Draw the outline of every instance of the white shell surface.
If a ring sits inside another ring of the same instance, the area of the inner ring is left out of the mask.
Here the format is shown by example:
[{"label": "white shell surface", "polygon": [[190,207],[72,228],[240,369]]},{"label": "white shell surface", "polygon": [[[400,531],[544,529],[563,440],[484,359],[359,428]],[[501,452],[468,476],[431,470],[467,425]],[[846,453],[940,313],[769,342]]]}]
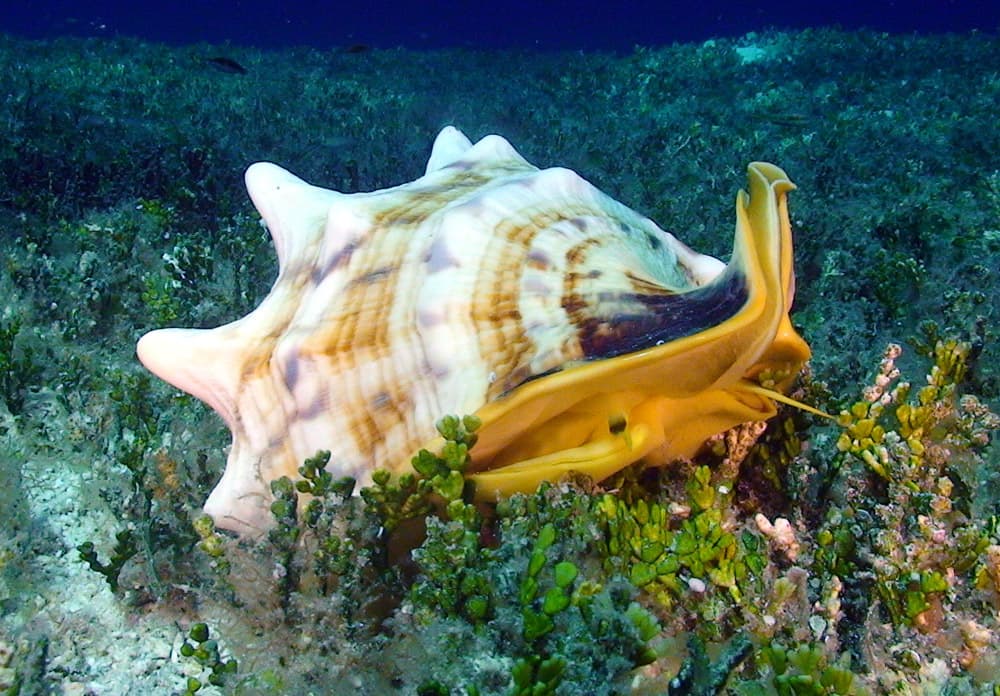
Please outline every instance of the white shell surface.
[{"label": "white shell surface", "polygon": [[150,332],[139,341],[138,357],[155,374],[208,403],[225,421],[234,436],[225,472],[205,506],[220,526],[242,532],[256,532],[269,526],[270,481],[286,474],[294,478],[301,461],[321,450],[332,451],[331,472],[369,482],[373,468],[404,469],[415,451],[435,436],[434,421],[443,415],[472,413],[525,381],[581,360],[602,359],[580,340],[583,321],[600,328],[618,316],[641,317],[648,312],[641,294],[670,295],[703,286],[723,271],[722,261],[694,252],[647,219],[604,194],[569,169],[539,169],[526,162],[503,137],[490,135],[473,145],[460,131],[448,126],[437,137],[423,177],[403,185],[370,193],[344,194],[312,186],[272,163],[253,164],[246,173],[246,188],[274,238],[280,272],[268,297],[246,317],[212,330],[167,329]]}]

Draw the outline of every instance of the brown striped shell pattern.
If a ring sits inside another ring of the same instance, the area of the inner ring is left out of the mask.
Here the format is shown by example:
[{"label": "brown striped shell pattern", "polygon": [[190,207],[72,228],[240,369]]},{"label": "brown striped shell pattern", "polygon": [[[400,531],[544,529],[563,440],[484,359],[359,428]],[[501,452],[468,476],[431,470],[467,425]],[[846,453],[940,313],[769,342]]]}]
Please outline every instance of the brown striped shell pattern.
[{"label": "brown striped shell pattern", "polygon": [[328,471],[368,483],[375,468],[405,471],[414,452],[436,442],[435,421],[444,414],[477,414],[483,422],[473,456],[477,496],[486,499],[532,488],[574,470],[599,480],[642,458],[655,465],[693,455],[707,438],[741,423],[766,419],[775,413],[775,401],[810,353],[787,319],[794,279],[786,194],[794,187],[780,168],[762,162],[749,165],[749,191],[737,194],[734,249],[729,264],[694,252],[643,216],[610,198],[572,171],[561,168],[540,170],[523,159],[505,139],[492,134],[473,144],[454,127],[438,134],[424,175],[410,183],[369,193],[345,194],[312,186],[272,163],[256,163],[246,171],[246,188],[272,235],[279,263],[279,275],[266,299],[247,316],[213,330],[159,329],[142,337],[137,354],[151,372],[209,404],[224,420],[233,436],[225,472],[204,507],[220,527],[255,534],[269,526],[270,480],[296,476],[302,460],[324,449],[333,453]]}]

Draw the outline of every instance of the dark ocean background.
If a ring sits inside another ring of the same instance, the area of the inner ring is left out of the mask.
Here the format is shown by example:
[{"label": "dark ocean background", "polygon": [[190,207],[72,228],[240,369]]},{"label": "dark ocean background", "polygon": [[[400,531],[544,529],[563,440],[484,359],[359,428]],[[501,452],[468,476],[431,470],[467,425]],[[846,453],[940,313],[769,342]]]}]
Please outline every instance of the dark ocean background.
[{"label": "dark ocean background", "polygon": [[[92,2],[0,0],[0,694],[90,696],[190,694],[495,696],[656,695],[1000,694],[1000,453],[995,443],[1000,397],[1000,2],[523,2]],[[328,490],[320,523],[289,503],[274,509],[276,533],[244,540],[213,529],[199,513],[225,465],[231,434],[211,409],[152,376],[136,359],[136,340],[162,326],[213,328],[247,315],[268,294],[278,266],[270,236],[246,194],[242,174],[254,161],[273,161],[315,185],[351,194],[401,185],[422,176],[434,137],[447,125],[461,129],[472,141],[498,133],[538,168],[567,167],[702,253],[728,259],[733,247],[734,199],[755,159],[780,165],[798,188],[789,194],[796,280],[792,322],[814,354],[790,396],[840,418],[838,423],[784,405],[764,432],[750,428],[713,441],[695,459],[594,484],[574,478],[452,520],[429,514],[420,498],[407,509],[421,513],[393,532],[384,511],[412,503],[398,490],[378,489],[367,502]]]},{"label": "dark ocean background", "polygon": [[887,0],[832,2],[737,2],[725,0],[612,2],[531,1],[477,2],[268,2],[193,0],[186,2],[82,2],[70,0],[7,0],[0,8],[0,30],[32,38],[53,38],[58,36],[131,37],[174,44],[231,42],[238,45],[272,48],[307,45],[318,48],[351,45],[367,45],[380,48],[404,47],[417,50],[450,47],[629,51],[636,45],[651,46],[737,36],[769,28],[783,30],[836,27],[846,30],[865,29],[895,33],[995,32],[1000,24],[1000,3],[995,0]]}]

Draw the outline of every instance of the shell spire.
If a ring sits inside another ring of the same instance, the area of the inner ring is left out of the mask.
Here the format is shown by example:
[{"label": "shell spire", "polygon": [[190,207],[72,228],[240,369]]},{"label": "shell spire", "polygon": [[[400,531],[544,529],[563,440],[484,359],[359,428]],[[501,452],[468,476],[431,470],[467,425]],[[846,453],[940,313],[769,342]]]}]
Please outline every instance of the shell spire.
[{"label": "shell spire", "polygon": [[426,166],[425,175],[451,165],[465,155],[473,146],[471,142],[463,133],[453,126],[447,126],[437,136],[432,147],[432,151]]},{"label": "shell spire", "polygon": [[218,330],[208,330],[171,328],[153,331],[143,336],[139,341],[136,348],[138,357],[145,367],[163,380],[203,401],[219,414],[231,429],[237,418],[236,396],[239,390],[240,378],[239,370],[241,347],[238,341],[220,340]]},{"label": "shell spire", "polygon": [[245,173],[245,183],[250,197],[270,232],[279,262],[279,271],[283,270],[289,259],[299,259],[307,255],[309,248],[317,243],[331,208],[342,194],[310,185],[281,167],[268,162],[259,162],[250,166]]}]

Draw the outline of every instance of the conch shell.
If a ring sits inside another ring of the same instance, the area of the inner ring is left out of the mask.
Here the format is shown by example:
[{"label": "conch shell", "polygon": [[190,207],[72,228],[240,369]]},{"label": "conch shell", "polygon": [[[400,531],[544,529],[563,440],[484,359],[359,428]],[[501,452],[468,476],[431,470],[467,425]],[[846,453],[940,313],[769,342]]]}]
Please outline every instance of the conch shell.
[{"label": "conch shell", "polygon": [[472,458],[478,495],[484,499],[528,489],[575,469],[599,480],[644,457],[657,464],[693,455],[706,439],[738,424],[772,417],[779,394],[810,354],[788,320],[793,284],[791,237],[785,195],[795,187],[778,167],[757,161],[749,166],[749,191],[737,194],[735,240],[730,264],[694,252],[646,218],[617,202],[567,168],[537,169],[495,134],[474,144],[450,126],[437,136],[424,176],[394,188],[348,195],[312,186],[272,163],[253,164],[246,173],[247,190],[272,234],[280,270],[269,296],[248,316],[212,330],[162,329],[143,336],[138,345],[138,357],[156,375],[208,403],[224,420],[234,435],[226,470],[204,507],[220,527],[255,534],[269,526],[270,481],[284,475],[296,478],[301,461],[321,450],[331,450],[330,471],[368,482],[374,467],[407,470],[411,454],[435,442],[435,420],[445,414],[477,414],[483,422]]}]

